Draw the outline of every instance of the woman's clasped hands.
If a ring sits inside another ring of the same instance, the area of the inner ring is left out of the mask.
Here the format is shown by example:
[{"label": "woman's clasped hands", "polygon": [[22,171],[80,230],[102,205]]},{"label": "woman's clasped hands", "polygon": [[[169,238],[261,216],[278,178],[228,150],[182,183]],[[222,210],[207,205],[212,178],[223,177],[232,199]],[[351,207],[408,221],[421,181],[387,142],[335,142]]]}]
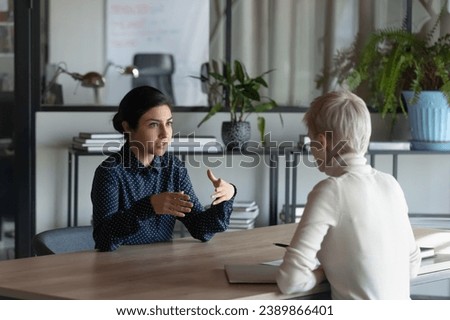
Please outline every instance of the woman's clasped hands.
[{"label": "woman's clasped hands", "polygon": [[[168,214],[180,217],[185,217],[185,214],[190,212],[194,204],[190,201],[190,197],[182,191],[180,192],[166,192],[153,195],[149,198],[156,214]],[[207,170],[207,175],[214,187],[214,193],[210,196],[213,200],[212,205],[217,205],[224,201],[230,200],[233,196],[235,191],[234,186],[220,178],[216,178],[210,169]]]}]

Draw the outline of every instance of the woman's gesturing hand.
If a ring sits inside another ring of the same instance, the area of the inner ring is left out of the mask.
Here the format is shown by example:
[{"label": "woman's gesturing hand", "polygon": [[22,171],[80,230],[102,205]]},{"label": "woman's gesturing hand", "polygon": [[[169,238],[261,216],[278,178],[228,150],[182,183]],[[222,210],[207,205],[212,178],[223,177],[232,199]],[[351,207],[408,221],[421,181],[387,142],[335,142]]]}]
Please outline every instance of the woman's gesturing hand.
[{"label": "woman's gesturing hand", "polygon": [[166,192],[158,194],[153,195],[149,198],[156,214],[168,214],[173,215],[179,217],[184,217],[185,213],[189,213],[194,204],[188,200],[190,200],[189,195],[185,195],[183,191],[181,192]]},{"label": "woman's gesturing hand", "polygon": [[229,200],[233,197],[235,190],[233,185],[220,178],[216,178],[210,169],[208,169],[207,172],[208,177],[212,183],[214,187],[214,192],[211,197],[212,198],[214,199],[212,203],[214,205],[220,204],[221,202]]}]

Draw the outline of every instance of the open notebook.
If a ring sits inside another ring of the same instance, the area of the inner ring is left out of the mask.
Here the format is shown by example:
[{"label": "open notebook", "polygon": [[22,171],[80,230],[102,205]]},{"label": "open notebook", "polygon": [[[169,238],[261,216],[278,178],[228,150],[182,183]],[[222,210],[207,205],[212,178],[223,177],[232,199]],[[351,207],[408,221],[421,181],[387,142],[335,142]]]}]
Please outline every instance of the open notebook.
[{"label": "open notebook", "polygon": [[225,265],[225,272],[230,283],[276,283],[276,275],[278,268],[282,263],[282,259],[275,260],[266,262],[259,264]]},{"label": "open notebook", "polygon": [[252,265],[225,265],[225,270],[229,283],[276,283],[276,275],[278,268],[277,266],[262,264],[254,264]]}]

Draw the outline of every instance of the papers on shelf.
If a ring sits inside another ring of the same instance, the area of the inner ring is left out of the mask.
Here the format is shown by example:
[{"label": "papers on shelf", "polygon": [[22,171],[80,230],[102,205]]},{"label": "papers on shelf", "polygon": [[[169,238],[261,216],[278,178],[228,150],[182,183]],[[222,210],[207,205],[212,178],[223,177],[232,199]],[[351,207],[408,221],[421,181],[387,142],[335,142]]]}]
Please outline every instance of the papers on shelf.
[{"label": "papers on shelf", "polygon": [[422,259],[424,259],[432,257],[436,255],[434,248],[430,247],[420,247],[420,254]]},{"label": "papers on shelf", "polygon": [[73,144],[73,148],[79,150],[89,152],[116,152],[120,150],[121,148],[121,146],[114,145],[106,146],[80,146]]},{"label": "papers on shelf", "polygon": [[235,212],[248,211],[252,211],[259,208],[258,207],[255,201],[235,201],[233,205],[233,211]]},{"label": "papers on shelf", "polygon": [[410,150],[410,145],[412,144],[408,141],[374,141],[369,143],[369,151],[372,150]]},{"label": "papers on shelf", "polygon": [[112,132],[80,132],[79,135],[80,138],[93,139],[118,139],[122,140],[124,139],[124,135],[120,133]]},{"label": "papers on shelf", "polygon": [[89,152],[116,152],[120,150],[124,143],[124,138],[123,134],[117,133],[98,133],[80,132],[78,137],[73,137],[72,146],[75,149],[84,151]]},{"label": "papers on shelf", "polygon": [[414,227],[413,230],[414,236],[419,247],[433,248],[436,254],[450,254],[450,230],[438,229],[430,228]]},{"label": "papers on shelf", "polygon": [[259,214],[259,208],[255,201],[235,201],[233,207],[233,211],[230,218],[230,223],[228,231],[236,231],[240,230],[253,229],[255,226],[255,220]]},{"label": "papers on shelf", "polygon": [[433,256],[428,258],[422,259],[421,266],[419,270],[419,275],[427,273],[434,272],[442,270],[450,269],[450,254],[437,254]]}]

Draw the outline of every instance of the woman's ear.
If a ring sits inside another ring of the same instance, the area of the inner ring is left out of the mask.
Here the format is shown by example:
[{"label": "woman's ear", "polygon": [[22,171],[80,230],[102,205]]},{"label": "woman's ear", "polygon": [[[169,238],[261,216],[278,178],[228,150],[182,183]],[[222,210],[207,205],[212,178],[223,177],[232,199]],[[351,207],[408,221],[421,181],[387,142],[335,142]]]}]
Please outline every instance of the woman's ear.
[{"label": "woman's ear", "polygon": [[312,137],[310,137],[310,147],[313,148],[318,151],[323,151],[323,153],[326,149],[327,144],[326,143],[326,138],[324,134],[317,134]]},{"label": "woman's ear", "polygon": [[122,121],[122,127],[124,131],[125,132],[129,132],[131,131],[129,125],[127,121]]},{"label": "woman's ear", "polygon": [[316,137],[316,139],[320,144],[325,151],[327,147],[327,142],[326,135],[322,133],[319,133]]}]

